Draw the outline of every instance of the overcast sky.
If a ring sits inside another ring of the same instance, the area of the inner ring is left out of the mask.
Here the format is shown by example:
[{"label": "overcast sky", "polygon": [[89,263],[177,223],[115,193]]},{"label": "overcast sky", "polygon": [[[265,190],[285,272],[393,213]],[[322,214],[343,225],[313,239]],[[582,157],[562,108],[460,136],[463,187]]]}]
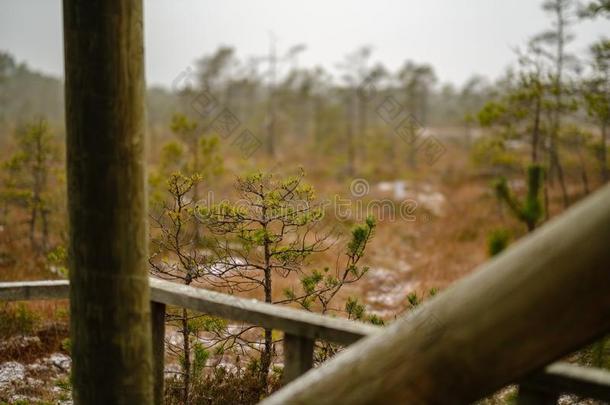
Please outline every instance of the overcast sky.
[{"label": "overcast sky", "polygon": [[[274,32],[280,52],[297,43],[306,43],[307,49],[298,60],[301,66],[323,65],[331,70],[349,52],[362,45],[371,45],[374,50],[373,59],[395,69],[407,59],[433,64],[441,81],[449,81],[460,84],[475,73],[497,78],[514,59],[513,49],[550,24],[537,0],[310,0],[146,0],[145,5],[145,31],[147,82],[169,86],[175,77],[201,55],[212,52],[220,45],[234,46],[241,57],[264,55],[269,49],[269,32]],[[7,51],[36,70],[59,76],[63,74],[61,0],[0,0],[0,50]],[[569,46],[575,52],[584,52],[588,44],[604,34],[610,36],[610,23],[601,19],[596,22],[580,23],[574,30],[578,38]]]}]

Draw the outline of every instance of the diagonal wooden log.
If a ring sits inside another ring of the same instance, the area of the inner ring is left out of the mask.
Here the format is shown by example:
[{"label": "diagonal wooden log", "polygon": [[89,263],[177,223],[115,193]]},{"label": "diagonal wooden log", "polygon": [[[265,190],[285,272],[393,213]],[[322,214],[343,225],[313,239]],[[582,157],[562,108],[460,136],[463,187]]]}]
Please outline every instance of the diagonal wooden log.
[{"label": "diagonal wooden log", "polygon": [[284,404],[361,404],[382,403],[435,404],[465,404],[481,398],[580,347],[610,330],[610,190],[610,186],[606,186],[565,213],[537,230],[473,273],[381,332],[361,340],[326,363],[302,376],[262,402],[266,405]]}]

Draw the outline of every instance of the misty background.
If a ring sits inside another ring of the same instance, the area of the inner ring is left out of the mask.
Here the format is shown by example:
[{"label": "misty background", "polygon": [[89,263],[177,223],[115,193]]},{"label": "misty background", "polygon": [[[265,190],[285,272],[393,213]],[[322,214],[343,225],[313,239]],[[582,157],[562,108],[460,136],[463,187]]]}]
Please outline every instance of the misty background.
[{"label": "misty background", "polygon": [[[278,50],[286,49],[295,44],[305,44],[308,48],[298,56],[298,63],[305,68],[320,65],[337,75],[336,64],[349,52],[360,46],[370,46],[373,50],[372,60],[379,61],[390,69],[396,69],[407,59],[432,64],[441,81],[462,85],[475,73],[495,80],[514,59],[514,48],[523,44],[549,22],[538,1],[467,0],[463,1],[436,0],[424,2],[389,0],[371,2],[342,0],[331,1],[315,0],[305,2],[272,0],[189,1],[185,0],[170,2],[153,0],[145,2],[145,16],[146,74],[149,85],[169,85],[180,72],[204,54],[212,53],[221,45],[234,47],[243,58],[255,57],[269,53],[271,32],[276,38]],[[56,76],[63,76],[63,64],[61,0],[3,0],[0,4],[0,50],[11,53],[18,61],[25,62],[34,70]],[[575,40],[569,47],[575,52],[583,51],[591,42],[610,30],[606,20],[588,20],[574,26]]]}]

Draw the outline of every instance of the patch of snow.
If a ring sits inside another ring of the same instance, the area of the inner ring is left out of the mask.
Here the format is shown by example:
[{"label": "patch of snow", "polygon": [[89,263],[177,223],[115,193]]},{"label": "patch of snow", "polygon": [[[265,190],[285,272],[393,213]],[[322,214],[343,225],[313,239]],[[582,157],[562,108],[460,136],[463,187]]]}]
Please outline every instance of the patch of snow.
[{"label": "patch of snow", "polygon": [[29,377],[27,377],[26,380],[26,385],[31,388],[34,387],[43,387],[45,384],[45,382],[41,380]]},{"label": "patch of snow", "polygon": [[399,270],[380,267],[371,269],[367,274],[368,280],[375,285],[375,289],[367,292],[365,296],[365,300],[370,307],[369,311],[376,314],[384,316],[388,315],[395,311],[401,304],[406,301],[408,294],[416,290],[418,283],[411,281],[401,281],[406,273],[410,272],[411,266],[405,261]]},{"label": "patch of snow", "polygon": [[205,266],[205,265],[200,266],[200,269],[205,270],[212,274],[220,276],[221,275],[225,275],[233,270],[236,266],[243,265],[247,262],[241,258],[237,258],[227,257],[226,261],[214,263],[210,265]]},{"label": "patch of snow", "polygon": [[434,215],[439,216],[443,216],[446,200],[445,196],[441,193],[437,191],[430,191],[428,192],[419,192],[415,194],[415,200],[421,205],[425,207],[431,211]]},{"label": "patch of snow", "polygon": [[402,180],[393,180],[380,182],[376,184],[376,189],[384,193],[391,193],[394,200],[399,201],[405,201],[411,199],[416,201],[418,205],[426,208],[437,216],[443,216],[446,202],[446,197],[440,192],[430,183],[419,183],[415,186],[411,185],[408,181]]},{"label": "patch of snow", "polygon": [[217,367],[221,367],[228,371],[229,372],[234,373],[240,370],[239,369],[235,364],[234,364],[230,362],[221,361],[217,366]]},{"label": "patch of snow", "polygon": [[48,362],[59,369],[64,372],[69,372],[71,367],[71,358],[63,353],[53,353],[48,357]]},{"label": "patch of snow", "polygon": [[32,397],[24,395],[19,394],[15,394],[10,397],[10,403],[16,403],[18,402],[30,404],[31,403],[37,403],[39,402],[39,398]]},{"label": "patch of snow", "polygon": [[396,180],[392,181],[386,181],[378,183],[376,187],[379,191],[384,192],[392,192],[393,199],[398,200],[403,200],[407,198],[407,191],[408,183],[404,180]]},{"label": "patch of snow", "polygon": [[0,388],[3,388],[9,386],[17,381],[23,380],[25,377],[25,372],[26,370],[24,365],[18,362],[10,361],[0,364]]}]

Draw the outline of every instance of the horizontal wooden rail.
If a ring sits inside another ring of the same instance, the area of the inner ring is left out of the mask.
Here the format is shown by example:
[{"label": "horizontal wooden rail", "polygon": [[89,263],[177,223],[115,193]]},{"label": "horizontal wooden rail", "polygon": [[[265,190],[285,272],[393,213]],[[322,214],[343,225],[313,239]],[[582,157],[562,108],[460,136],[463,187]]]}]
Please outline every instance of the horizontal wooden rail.
[{"label": "horizontal wooden rail", "polygon": [[554,399],[558,398],[560,394],[571,393],[583,398],[587,398],[610,402],[610,372],[601,369],[584,367],[575,365],[568,363],[560,362],[549,365],[541,372],[535,373],[527,378],[524,382],[520,384],[519,393],[519,404],[525,404],[534,403],[529,399],[538,398],[549,398]]},{"label": "horizontal wooden rail", "polygon": [[319,405],[340,403],[361,404],[379,403],[450,404],[470,403],[522,378],[610,331],[610,250],[610,186],[606,186],[513,245],[504,252],[458,282],[376,334],[359,341],[320,366],[287,385],[263,401],[264,405],[315,404]]},{"label": "horizontal wooden rail", "polygon": [[244,322],[266,328],[280,330],[293,335],[313,339],[318,339],[346,345],[353,343],[365,336],[376,332],[381,328],[371,325],[340,318],[335,318],[314,313],[282,306],[269,304],[253,299],[247,299],[156,279],[151,279],[151,293],[153,301],[183,307],[227,319]]},{"label": "horizontal wooden rail", "polygon": [[[152,333],[153,342],[155,383],[155,403],[160,404],[162,399],[164,359],[164,322],[166,305],[178,306],[235,321],[242,321],[252,325],[283,331],[285,335],[284,360],[285,367],[284,382],[290,382],[312,367],[314,341],[318,339],[344,345],[353,343],[365,336],[378,332],[380,328],[375,326],[339,318],[335,318],[282,306],[274,305],[251,299],[241,298],[204,289],[172,283],[167,281],[150,278],[151,295]],[[31,300],[67,299],[69,295],[69,281],[32,281],[0,283],[0,300],[10,301]]]},{"label": "horizontal wooden rail", "polygon": [[42,281],[29,281],[7,282],[0,282],[0,300],[9,301],[46,300],[69,299],[69,282],[66,280],[44,280]]},{"label": "horizontal wooden rail", "polygon": [[[155,371],[157,380],[163,380],[163,365],[164,316],[166,304],[181,306],[234,320],[240,320],[285,331],[285,364],[284,377],[286,381],[292,381],[312,367],[313,341],[317,338],[349,344],[367,335],[378,332],[378,328],[367,325],[341,319],[331,318],[289,308],[277,307],[253,300],[239,298],[192,287],[184,286],[157,279],[151,279],[153,326],[153,336],[157,369]],[[604,370],[587,368],[565,363],[555,363],[528,377],[520,386],[519,404],[540,403],[541,399],[556,398],[562,393],[572,393],[582,397],[606,401],[610,401],[610,372]],[[38,281],[0,282],[0,301],[17,301],[67,299],[69,295],[69,284],[67,280],[46,280]],[[156,386],[161,392],[155,396],[161,398],[162,386],[159,382]]]},{"label": "horizontal wooden rail", "polygon": [[[266,303],[253,299],[247,299],[194,287],[182,285],[162,280],[150,278],[151,298],[153,302],[182,307],[231,320],[244,322],[254,325],[283,331],[292,335],[312,339],[318,339],[345,345],[351,344],[365,336],[374,333],[381,328],[375,326],[348,320]],[[25,300],[67,299],[69,295],[69,281],[58,280],[56,281],[38,281],[6,282],[0,283],[0,300],[12,301]]]}]

